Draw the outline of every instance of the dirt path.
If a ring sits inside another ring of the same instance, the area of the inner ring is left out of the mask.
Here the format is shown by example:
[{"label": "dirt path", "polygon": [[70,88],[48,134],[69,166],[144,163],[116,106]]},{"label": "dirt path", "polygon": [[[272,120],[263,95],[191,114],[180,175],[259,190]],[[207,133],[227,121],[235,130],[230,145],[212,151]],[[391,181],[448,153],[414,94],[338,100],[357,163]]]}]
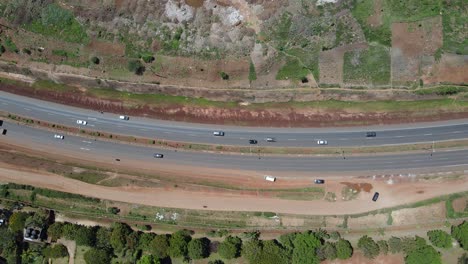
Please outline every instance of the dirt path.
[{"label": "dirt path", "polygon": [[383,182],[374,182],[374,188],[379,190],[381,197],[377,203],[371,201],[372,193],[361,193],[357,200],[335,202],[332,206],[328,201],[295,201],[236,194],[196,192],[192,191],[168,190],[156,188],[130,187],[107,187],[89,184],[49,173],[28,171],[15,168],[7,164],[0,163],[0,181],[13,182],[31,185],[103,199],[162,207],[171,207],[203,210],[205,205],[207,210],[232,211],[269,211],[281,213],[316,215],[338,215],[359,213],[382,208],[396,206],[401,204],[415,202],[450,193],[459,192],[468,190],[468,182],[464,179],[447,182],[443,184],[425,183],[413,183],[398,185],[387,185]]},{"label": "dirt path", "polygon": [[62,244],[65,246],[66,246],[69,256],[69,264],[74,264],[76,248],[76,242],[72,240],[60,239],[58,239],[57,242]]}]

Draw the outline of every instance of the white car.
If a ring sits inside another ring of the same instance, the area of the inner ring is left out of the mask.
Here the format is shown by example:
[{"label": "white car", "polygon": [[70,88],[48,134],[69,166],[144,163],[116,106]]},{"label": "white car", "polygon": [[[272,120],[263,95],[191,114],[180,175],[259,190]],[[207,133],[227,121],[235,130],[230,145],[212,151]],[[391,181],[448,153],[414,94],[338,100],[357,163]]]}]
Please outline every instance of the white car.
[{"label": "white car", "polygon": [[214,134],[212,135],[217,136],[223,136],[226,134],[222,131],[216,131],[212,133]]},{"label": "white car", "polygon": [[129,120],[129,116],[121,115],[119,117],[120,120]]},{"label": "white car", "polygon": [[78,120],[75,122],[79,125],[83,125],[83,126],[87,125],[87,121],[82,120]]},{"label": "white car", "polygon": [[63,135],[56,134],[55,133],[54,138],[58,139],[62,139],[63,141],[64,137]]},{"label": "white car", "polygon": [[264,139],[266,142],[276,142],[276,139],[271,137],[268,137]]},{"label": "white car", "polygon": [[320,145],[328,145],[328,142],[325,140],[317,140],[317,144]]}]

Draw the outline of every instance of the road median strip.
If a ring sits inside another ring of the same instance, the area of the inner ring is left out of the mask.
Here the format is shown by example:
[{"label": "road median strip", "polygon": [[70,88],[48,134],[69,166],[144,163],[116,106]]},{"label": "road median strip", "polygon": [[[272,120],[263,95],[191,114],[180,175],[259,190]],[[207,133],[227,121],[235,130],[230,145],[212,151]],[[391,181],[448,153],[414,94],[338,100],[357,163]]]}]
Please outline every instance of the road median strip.
[{"label": "road median strip", "polygon": [[206,144],[167,140],[159,138],[150,138],[130,136],[68,126],[53,123],[41,120],[32,119],[28,117],[12,114],[5,112],[0,112],[0,116],[4,117],[22,124],[34,127],[46,129],[57,132],[65,132],[66,134],[109,141],[116,141],[129,144],[133,144],[163,148],[174,150],[211,152],[222,154],[234,154],[258,156],[269,155],[300,155],[340,156],[344,159],[350,155],[373,154],[381,154],[407,152],[424,152],[431,153],[437,149],[444,149],[463,148],[468,147],[468,139],[452,140],[410,144],[388,145],[361,147],[322,147],[318,148],[308,147],[273,147],[241,146]]}]

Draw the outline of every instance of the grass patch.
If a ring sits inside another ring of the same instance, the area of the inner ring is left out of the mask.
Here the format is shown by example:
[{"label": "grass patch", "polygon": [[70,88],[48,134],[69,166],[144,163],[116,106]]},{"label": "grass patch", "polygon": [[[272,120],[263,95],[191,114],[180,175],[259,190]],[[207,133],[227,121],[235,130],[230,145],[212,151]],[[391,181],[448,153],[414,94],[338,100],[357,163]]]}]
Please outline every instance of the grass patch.
[{"label": "grass patch", "polygon": [[407,0],[403,1],[399,0],[385,0],[387,6],[390,10],[392,17],[392,21],[397,21],[412,22],[439,15],[441,11],[442,7],[442,0]]},{"label": "grass patch", "polygon": [[10,37],[6,37],[4,41],[3,40],[4,47],[5,47],[7,51],[11,52],[15,52],[15,53],[19,52],[19,51],[16,45]]},{"label": "grass patch", "polygon": [[77,43],[88,43],[89,39],[84,28],[75,18],[72,12],[62,8],[56,4],[50,4],[42,9],[40,18],[25,26],[26,29],[36,33],[55,38],[68,42]]},{"label": "grass patch", "polygon": [[446,212],[447,218],[452,218],[450,219],[459,218],[463,218],[468,217],[468,211],[465,207],[465,210],[462,212],[456,212],[454,209],[452,204],[454,200],[458,198],[465,197],[468,195],[467,193],[462,193],[460,194],[456,194],[450,195],[448,199],[445,202],[446,208]]},{"label": "grass patch", "polygon": [[52,54],[58,56],[69,58],[76,58],[79,56],[75,53],[64,50],[58,49],[60,50],[52,50]]},{"label": "grass patch", "polygon": [[359,193],[360,192],[356,190],[347,186],[343,187],[341,192],[342,198],[342,200],[347,201],[351,200],[356,199]]},{"label": "grass patch", "polygon": [[92,171],[83,171],[85,172],[77,173],[73,173],[71,172],[64,175],[65,176],[69,178],[75,179],[81,181],[92,184],[94,184],[98,183],[98,182],[108,178],[108,175],[107,175],[103,173]]},{"label": "grass patch", "polygon": [[77,264],[87,264],[84,259],[84,255],[87,251],[91,249],[91,247],[83,246],[77,246],[76,249],[74,263]]},{"label": "grass patch", "polygon": [[311,187],[307,188],[300,189],[284,190],[279,190],[277,195],[274,195],[277,197],[282,199],[297,200],[315,200],[323,198],[325,193],[323,188],[317,187]]},{"label": "grass patch", "polygon": [[443,13],[442,17],[443,29],[443,47],[445,51],[462,55],[468,55],[468,39],[466,31],[466,25],[468,25],[468,10],[467,5],[465,0],[453,0],[449,1],[443,1]]},{"label": "grass patch", "polygon": [[[388,14],[388,12],[382,13],[382,24],[379,26],[372,26],[368,24],[368,18],[374,14],[374,8],[375,0],[355,0],[353,9],[351,10],[354,17],[358,21],[362,28],[368,42],[377,42],[383,45],[387,46],[391,46],[391,31],[390,26],[391,22],[391,18]],[[383,10],[386,10],[387,8],[384,0],[383,1]]]},{"label": "grass patch", "polygon": [[106,99],[117,99],[124,100],[137,103],[138,104],[144,103],[148,104],[161,105],[186,105],[207,106],[205,107],[211,106],[215,107],[228,108],[237,106],[236,102],[223,102],[211,101],[206,99],[200,98],[192,98],[181,96],[175,96],[160,94],[137,94],[122,92],[112,89],[91,88],[87,90],[89,95],[95,96]]},{"label": "grass patch", "polygon": [[249,81],[253,81],[257,79],[256,70],[255,71],[255,66],[252,61],[250,61],[249,70],[249,74],[248,79],[249,77]]},{"label": "grass patch", "polygon": [[35,82],[34,82],[32,86],[34,88],[40,90],[49,90],[63,92],[67,92],[72,91],[75,89],[72,87],[68,86],[64,84],[60,84],[52,81],[46,80],[39,80]]},{"label": "grass patch", "polygon": [[378,45],[371,45],[368,50],[356,51],[349,51],[344,54],[344,81],[352,83],[355,82],[363,82],[367,84],[380,85],[385,85],[390,83],[390,71],[391,67],[390,54],[388,48]]},{"label": "grass patch", "polygon": [[290,57],[286,58],[286,62],[277,73],[276,78],[278,80],[295,80],[299,81],[306,77],[310,72],[305,66],[303,66],[297,58],[288,58]]}]

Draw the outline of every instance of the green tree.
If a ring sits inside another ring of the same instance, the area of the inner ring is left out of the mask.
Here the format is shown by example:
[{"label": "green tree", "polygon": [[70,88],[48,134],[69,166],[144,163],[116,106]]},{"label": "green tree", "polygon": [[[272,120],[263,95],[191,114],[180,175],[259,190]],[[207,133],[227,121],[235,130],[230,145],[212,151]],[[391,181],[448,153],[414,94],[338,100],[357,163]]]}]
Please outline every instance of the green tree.
[{"label": "green tree", "polygon": [[47,247],[43,250],[43,254],[48,258],[62,258],[68,256],[68,252],[67,249],[64,245],[60,244],[57,244],[51,247]]},{"label": "green tree", "polygon": [[4,46],[2,45],[0,45],[0,55],[2,55],[6,50]]},{"label": "green tree", "polygon": [[10,216],[9,221],[9,227],[12,231],[17,232],[22,232],[25,226],[25,222],[29,215],[27,213],[21,212],[15,212]]},{"label": "green tree", "polygon": [[138,247],[138,248],[144,251],[149,252],[150,252],[151,248],[151,243],[154,238],[155,238],[155,234],[153,233],[143,233],[139,236]]},{"label": "green tree", "polygon": [[402,248],[402,240],[400,238],[392,236],[388,241],[389,251],[394,254],[397,253],[401,252]]},{"label": "green tree", "polygon": [[405,263],[408,264],[441,264],[442,262],[440,253],[435,250],[432,246],[426,245],[424,246],[416,249],[416,250],[409,252],[405,258]]},{"label": "green tree", "polygon": [[150,252],[156,257],[160,259],[164,259],[164,258],[168,257],[169,253],[170,244],[169,243],[169,239],[167,235],[157,235],[151,242],[149,248],[150,246]]},{"label": "green tree", "polygon": [[220,75],[223,80],[228,80],[229,79],[229,75],[228,74],[224,72],[220,72]]},{"label": "green tree", "polygon": [[353,249],[349,241],[345,240],[340,238],[335,245],[337,252],[337,258],[340,259],[347,259],[351,257],[353,252]]},{"label": "green tree", "polygon": [[191,239],[191,236],[184,230],[180,230],[174,233],[173,233],[169,240],[169,255],[172,257],[182,257],[187,256],[188,252],[187,246]]},{"label": "green tree", "polygon": [[389,251],[387,241],[383,240],[378,240],[380,241],[377,241],[378,246],[379,244],[380,253],[384,254],[385,255],[389,254],[388,253],[388,249]]},{"label": "green tree", "polygon": [[100,249],[109,250],[113,247],[111,245],[110,242],[111,230],[107,228],[103,227],[98,227],[98,228],[96,231],[96,247]]},{"label": "green tree", "polygon": [[116,252],[120,252],[125,248],[126,244],[126,239],[132,232],[131,228],[126,224],[122,223],[116,223],[112,226],[111,230],[110,243],[113,248]]},{"label": "green tree", "polygon": [[19,254],[19,250],[18,243],[19,239],[17,233],[11,230],[3,228],[0,228],[0,251],[7,261],[7,263],[17,263]]},{"label": "green tree", "polygon": [[254,262],[252,263],[261,264],[268,264],[272,263],[279,264],[286,264],[290,263],[287,253],[286,249],[285,249],[275,240],[266,240],[268,241],[263,241],[263,247],[261,253],[261,257],[260,257],[258,262]]},{"label": "green tree", "polygon": [[452,238],[447,232],[440,230],[433,230],[427,232],[427,235],[432,244],[437,247],[442,248],[451,248],[452,246]]},{"label": "green tree", "polygon": [[379,255],[380,250],[378,244],[374,242],[374,240],[366,235],[362,237],[361,237],[358,242],[358,247],[363,253],[365,257],[372,259]]},{"label": "green tree", "polygon": [[413,237],[415,238],[409,237],[404,237],[402,240],[402,250],[407,254],[425,246],[426,246],[426,242],[425,239],[418,236]]},{"label": "green tree", "polygon": [[337,250],[335,244],[330,242],[325,242],[323,245],[318,248],[317,254],[320,260],[324,260],[326,259],[333,260],[337,258]]},{"label": "green tree", "polygon": [[250,61],[249,70],[249,81],[253,81],[257,79],[256,70],[255,71],[255,66],[252,61]]},{"label": "green tree", "polygon": [[39,249],[35,248],[29,248],[25,250],[24,250],[21,255],[21,263],[36,264],[41,264],[45,262],[44,256],[43,256],[41,251]]},{"label": "green tree", "polygon": [[95,244],[96,235],[95,233],[95,229],[90,227],[79,225],[76,230],[75,236],[74,237],[74,241],[75,239],[77,245],[84,246],[94,246]]},{"label": "green tree", "polygon": [[459,242],[461,246],[464,250],[468,250],[468,222],[464,221],[463,223],[457,226],[452,226],[451,235]]},{"label": "green tree", "polygon": [[137,264],[160,264],[160,263],[159,259],[155,258],[153,257],[155,256],[149,255],[144,255],[146,256],[142,256],[137,262]]},{"label": "green tree", "polygon": [[131,234],[127,236],[126,241],[126,248],[132,251],[133,252],[138,248],[139,242],[140,232],[132,232]]},{"label": "green tree", "polygon": [[279,237],[279,241],[283,247],[287,250],[289,256],[292,256],[292,254],[294,247],[294,241],[298,233],[294,232],[295,233],[290,233],[284,234]]},{"label": "green tree", "polygon": [[62,237],[62,234],[63,224],[59,222],[55,222],[48,227],[47,232],[47,236],[51,238],[51,239],[55,241],[56,240]]},{"label": "green tree", "polygon": [[257,239],[252,239],[242,244],[242,256],[250,262],[248,263],[259,263],[261,256],[262,258],[263,245],[262,241],[261,241]]},{"label": "green tree", "polygon": [[220,256],[226,259],[230,259],[239,257],[242,245],[242,240],[238,237],[229,236],[225,238],[225,240],[219,245],[218,250],[218,252]]},{"label": "green tree", "polygon": [[108,251],[100,249],[92,248],[91,249],[84,253],[84,259],[87,264],[107,264],[111,263],[111,256]]},{"label": "green tree", "polygon": [[210,242],[211,241],[206,238],[198,238],[200,239],[195,239],[191,240],[188,244],[188,256],[192,259],[200,259],[205,258],[209,256],[210,252],[209,245],[210,247]]},{"label": "green tree", "polygon": [[312,264],[319,263],[319,260],[315,252],[317,248],[321,246],[321,242],[313,233],[309,231],[309,232],[298,233],[293,243],[294,244],[294,248],[292,256],[292,264]]},{"label": "green tree", "polygon": [[225,263],[221,260],[212,260],[214,261],[209,261],[208,264],[223,264]]}]

